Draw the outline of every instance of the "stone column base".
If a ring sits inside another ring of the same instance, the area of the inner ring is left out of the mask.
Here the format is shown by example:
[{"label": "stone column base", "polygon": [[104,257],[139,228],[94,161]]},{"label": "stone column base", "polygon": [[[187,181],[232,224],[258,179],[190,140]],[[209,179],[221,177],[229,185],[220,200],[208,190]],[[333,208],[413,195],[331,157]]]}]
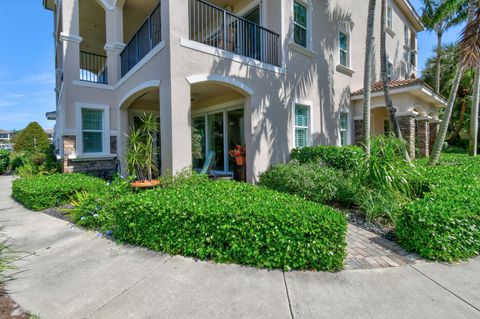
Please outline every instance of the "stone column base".
[{"label": "stone column base", "polygon": [[397,117],[402,135],[403,138],[406,142],[407,150],[411,159],[414,159],[416,155],[415,148],[415,130],[416,132],[415,125],[415,120],[414,116],[410,115],[405,115],[407,116],[401,116]]},{"label": "stone column base", "polygon": [[418,121],[417,119],[418,136],[419,156],[422,157],[428,157],[430,153],[430,124],[428,119],[419,119]]}]

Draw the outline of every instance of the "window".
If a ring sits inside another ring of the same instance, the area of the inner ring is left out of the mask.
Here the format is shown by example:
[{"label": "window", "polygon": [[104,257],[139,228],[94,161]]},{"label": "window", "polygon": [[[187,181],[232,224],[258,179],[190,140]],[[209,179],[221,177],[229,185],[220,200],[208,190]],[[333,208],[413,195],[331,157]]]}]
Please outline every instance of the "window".
[{"label": "window", "polygon": [[349,67],[349,38],[347,34],[341,31],[339,33],[339,60],[340,64],[346,67]]},{"label": "window", "polygon": [[389,28],[393,30],[393,11],[391,6],[389,4],[387,8],[386,19],[386,26]]},{"label": "window", "polygon": [[100,110],[82,109],[82,131],[83,153],[103,153],[103,111]]},{"label": "window", "polygon": [[296,1],[294,3],[294,41],[295,43],[304,47],[307,47],[307,8],[303,5]]},{"label": "window", "polygon": [[296,104],[295,107],[295,147],[298,148],[309,146],[309,110],[308,106]]},{"label": "window", "polygon": [[404,25],[404,45],[408,48],[410,48],[410,30],[408,26],[406,25]]},{"label": "window", "polygon": [[393,63],[389,61],[387,63],[387,79],[388,81],[392,81],[393,79]]},{"label": "window", "polygon": [[342,146],[346,146],[348,143],[348,136],[349,132],[348,127],[349,127],[348,122],[348,113],[341,113],[340,116],[340,145]]}]

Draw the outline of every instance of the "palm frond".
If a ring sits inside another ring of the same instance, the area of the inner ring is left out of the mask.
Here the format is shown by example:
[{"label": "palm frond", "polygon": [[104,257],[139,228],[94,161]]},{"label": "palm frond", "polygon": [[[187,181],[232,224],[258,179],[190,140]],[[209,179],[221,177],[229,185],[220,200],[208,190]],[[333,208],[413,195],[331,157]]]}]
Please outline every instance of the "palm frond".
[{"label": "palm frond", "polygon": [[479,64],[480,58],[480,8],[477,4],[477,7],[473,19],[467,24],[462,33],[460,44],[460,56],[463,66],[475,67]]}]

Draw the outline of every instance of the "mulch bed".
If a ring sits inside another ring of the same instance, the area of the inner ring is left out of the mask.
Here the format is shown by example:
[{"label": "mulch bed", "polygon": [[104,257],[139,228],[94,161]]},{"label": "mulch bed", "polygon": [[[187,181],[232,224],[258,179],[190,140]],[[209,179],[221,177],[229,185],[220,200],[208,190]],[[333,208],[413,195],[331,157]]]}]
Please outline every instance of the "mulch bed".
[{"label": "mulch bed", "polygon": [[19,305],[14,302],[11,298],[5,291],[3,288],[0,288],[0,318],[5,319],[29,319],[30,315],[23,310]]},{"label": "mulch bed", "polygon": [[69,214],[68,209],[72,209],[74,207],[71,205],[64,205],[60,207],[48,208],[42,212],[53,217],[63,220],[73,223],[71,216]]},{"label": "mulch bed", "polygon": [[369,222],[365,219],[364,214],[352,209],[344,211],[348,219],[349,223],[366,230],[376,234],[381,237],[382,237],[391,241],[396,241],[397,239],[395,234],[393,225],[384,225],[377,223]]}]

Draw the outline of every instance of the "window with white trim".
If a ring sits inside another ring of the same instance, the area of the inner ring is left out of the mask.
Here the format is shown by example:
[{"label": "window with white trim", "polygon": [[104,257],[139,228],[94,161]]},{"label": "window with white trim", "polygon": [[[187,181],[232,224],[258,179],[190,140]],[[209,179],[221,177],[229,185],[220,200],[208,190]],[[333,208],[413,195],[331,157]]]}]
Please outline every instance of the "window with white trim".
[{"label": "window with white trim", "polygon": [[394,73],[393,67],[393,63],[389,61],[387,63],[387,79],[388,81],[392,81],[394,78],[394,76],[393,71]]},{"label": "window with white trim", "polygon": [[83,108],[81,112],[82,120],[82,135],[83,153],[103,153],[103,115],[104,115],[102,110],[98,110]]},{"label": "window with white trim", "polygon": [[340,145],[342,146],[346,146],[348,143],[349,128],[348,121],[348,113],[344,112],[340,113]]},{"label": "window with white trim", "polygon": [[304,147],[309,146],[309,138],[310,140],[309,134],[310,130],[309,129],[309,122],[310,118],[309,111],[309,107],[305,105],[297,104],[296,103],[294,112],[295,114],[295,148],[300,148]]},{"label": "window with white trim", "polygon": [[405,23],[404,28],[404,45],[408,48],[410,48],[410,29]]},{"label": "window with white trim", "polygon": [[308,38],[308,11],[307,7],[303,4],[295,0],[294,5],[294,42],[297,44],[306,48],[308,45],[307,36]]},{"label": "window with white trim", "polygon": [[339,33],[339,64],[340,64],[346,67],[349,67],[349,36],[345,33],[341,31]]},{"label": "window with white trim", "polygon": [[390,4],[387,6],[386,19],[386,26],[392,30],[393,30],[393,10]]}]

